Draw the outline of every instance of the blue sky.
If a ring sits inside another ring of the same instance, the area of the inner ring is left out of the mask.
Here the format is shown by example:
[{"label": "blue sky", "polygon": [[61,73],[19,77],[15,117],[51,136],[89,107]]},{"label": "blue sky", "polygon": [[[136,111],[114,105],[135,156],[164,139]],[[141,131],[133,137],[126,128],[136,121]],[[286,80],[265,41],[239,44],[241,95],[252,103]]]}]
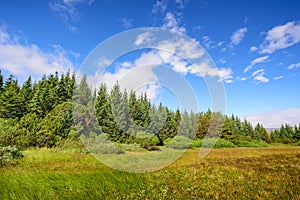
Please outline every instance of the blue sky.
[{"label": "blue sky", "polygon": [[[275,1],[267,0],[236,1],[182,0],[167,1],[163,0],[143,1],[103,0],[60,0],[24,1],[13,0],[0,2],[0,69],[6,74],[13,74],[22,81],[30,74],[37,79],[43,75],[57,71],[64,72],[68,69],[78,70],[85,58],[99,43],[114,35],[127,30],[143,27],[162,27],[185,34],[193,39],[201,45],[211,57],[219,70],[221,79],[224,84],[226,99],[226,113],[245,117],[254,123],[261,122],[268,127],[276,127],[283,123],[294,124],[300,122],[300,95],[299,91],[300,79],[300,3],[296,0]],[[141,56],[148,51],[138,52],[122,57],[116,65],[118,69],[111,69],[108,75],[113,76],[120,71],[121,66],[126,68],[126,64],[142,62]],[[168,103],[172,95],[159,96],[158,91],[163,92],[163,88],[159,89],[154,85],[149,92],[157,101],[161,100]],[[204,84],[202,79],[193,77],[188,72],[180,71],[188,79],[195,89]],[[202,100],[201,109],[205,110],[210,105],[207,91],[203,90],[199,95]]]}]

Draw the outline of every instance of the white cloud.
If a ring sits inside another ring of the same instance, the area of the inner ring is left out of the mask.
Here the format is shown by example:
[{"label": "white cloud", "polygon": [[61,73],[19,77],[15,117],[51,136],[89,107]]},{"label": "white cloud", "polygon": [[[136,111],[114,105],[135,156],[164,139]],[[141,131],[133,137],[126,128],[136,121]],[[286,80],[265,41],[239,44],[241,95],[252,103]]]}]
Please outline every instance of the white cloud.
[{"label": "white cloud", "polygon": [[269,79],[267,78],[263,75],[258,75],[254,77],[254,80],[258,82],[256,83],[265,83],[269,82]]},{"label": "white cloud", "polygon": [[213,46],[214,42],[207,36],[203,36],[202,38],[204,46],[208,48],[211,48]]},{"label": "white cloud", "polygon": [[164,22],[162,26],[162,27],[170,30],[174,32],[181,33],[185,34],[186,33],[186,29],[178,24],[180,24],[180,19],[173,14],[174,13],[169,12],[167,13],[166,14],[164,18]]},{"label": "white cloud", "polygon": [[226,60],[221,58],[220,61],[220,63],[225,64],[226,62]]},{"label": "white cloud", "polygon": [[[106,83],[109,91],[112,87],[118,81],[122,90],[126,89],[128,91],[132,90],[138,92],[138,93],[142,92],[146,92],[148,96],[151,100],[155,99],[159,93],[159,89],[160,87],[157,83],[158,79],[156,75],[153,71],[155,64],[148,63],[148,65],[138,65],[132,64],[130,68],[116,68],[114,72],[107,72],[102,76],[97,72],[94,76],[88,77],[88,80],[93,80],[94,83],[97,83],[95,87],[98,87],[100,83],[98,81],[102,83]],[[143,58],[138,59],[141,61],[144,58],[147,62],[149,57],[144,53]],[[102,80],[98,80],[100,76]],[[135,62],[139,64],[139,61]],[[143,78],[136,78],[141,77]]]},{"label": "white cloud", "polygon": [[38,78],[43,75],[46,74],[54,73],[55,71],[60,72],[66,72],[68,69],[73,70],[73,64],[69,57],[74,56],[74,53],[64,50],[61,46],[57,45],[52,45],[50,51],[45,51],[40,48],[35,44],[21,44],[21,41],[16,40],[17,36],[12,35],[7,32],[0,29],[0,35],[6,35],[5,39],[1,40],[0,45],[0,65],[2,69],[4,69],[20,78],[24,78],[30,75],[34,77],[34,78]]},{"label": "white cloud", "polygon": [[260,69],[252,73],[252,77],[256,76],[257,75],[264,75],[265,71],[264,69]]},{"label": "white cloud", "polygon": [[166,0],[157,0],[155,4],[154,4],[151,12],[153,13],[151,14],[156,14],[165,12],[167,7],[168,1]]},{"label": "white cloud", "polygon": [[300,108],[290,108],[288,109],[282,110],[278,110],[270,112],[252,115],[246,116],[247,121],[248,120],[254,125],[258,123],[260,123],[264,125],[265,127],[270,128],[278,128],[283,124],[289,124],[293,126],[299,124],[300,114]]},{"label": "white cloud", "polygon": [[250,65],[249,65],[244,69],[244,73],[246,73],[251,70],[254,66],[255,65],[257,64],[266,62],[268,60],[269,56],[264,56],[256,58],[255,59],[251,61]]},{"label": "white cloud", "polygon": [[222,42],[218,42],[217,46],[221,47],[222,46],[225,44],[225,41],[220,41]]},{"label": "white cloud", "polygon": [[119,18],[120,22],[121,20],[122,26],[123,28],[127,29],[132,27],[132,19],[126,18]]},{"label": "white cloud", "polygon": [[163,63],[163,61],[161,57],[157,54],[151,51],[152,52],[147,53],[143,53],[138,59],[136,59],[134,63],[135,67],[149,65],[159,65]]},{"label": "white cloud", "polygon": [[202,29],[203,27],[199,25],[195,26],[192,28],[192,29],[196,31],[198,31]]},{"label": "white cloud", "polygon": [[300,25],[298,22],[292,21],[292,22],[285,23],[287,24],[277,26],[268,31],[264,41],[260,46],[260,53],[266,53],[271,54],[277,50],[284,49],[300,42]]},{"label": "white cloud", "polygon": [[236,79],[239,81],[244,81],[248,79],[245,77],[237,77]]},{"label": "white cloud", "polygon": [[300,67],[300,63],[294,63],[296,64],[292,64],[288,66],[288,69],[292,69],[299,68]]},{"label": "white cloud", "polygon": [[231,39],[230,45],[233,46],[237,45],[242,41],[244,37],[247,32],[247,28],[243,28],[239,29],[233,33],[230,39]]},{"label": "white cloud", "polygon": [[279,80],[284,78],[284,76],[277,76],[272,79],[274,80]]},{"label": "white cloud", "polygon": [[243,72],[246,73],[252,69],[253,67],[254,66],[250,65],[246,67]]},{"label": "white cloud", "polygon": [[265,71],[264,69],[260,69],[252,73],[252,77],[254,77],[253,80],[254,80],[258,83],[265,83],[269,82],[269,80],[266,76],[265,78]]},{"label": "white cloud", "polygon": [[135,41],[134,44],[135,46],[139,46],[143,44],[144,45],[150,44],[148,43],[153,39],[153,35],[149,32],[144,32],[146,33],[143,33],[139,35],[138,36]]},{"label": "white cloud", "polygon": [[226,83],[232,83],[233,81],[233,75],[232,77],[233,71],[229,68],[220,68],[222,69],[218,69],[219,76],[221,81],[224,81]]},{"label": "white cloud", "polygon": [[266,62],[268,60],[269,56],[262,56],[264,57],[259,57],[251,61],[251,65],[253,66],[260,63]]},{"label": "white cloud", "polygon": [[189,3],[189,0],[175,0],[175,2],[180,6],[177,6],[181,9],[182,9],[187,5],[185,4]]},{"label": "white cloud", "polygon": [[74,22],[76,22],[80,17],[80,15],[79,8],[84,5],[85,6],[89,6],[96,0],[54,0],[49,3],[49,6],[52,12],[54,12],[57,17],[61,18],[63,22],[67,24],[70,31],[72,32],[76,32],[77,30],[76,26],[74,26]]},{"label": "white cloud", "polygon": [[250,52],[254,52],[258,50],[258,47],[254,46],[253,45],[250,49]]}]

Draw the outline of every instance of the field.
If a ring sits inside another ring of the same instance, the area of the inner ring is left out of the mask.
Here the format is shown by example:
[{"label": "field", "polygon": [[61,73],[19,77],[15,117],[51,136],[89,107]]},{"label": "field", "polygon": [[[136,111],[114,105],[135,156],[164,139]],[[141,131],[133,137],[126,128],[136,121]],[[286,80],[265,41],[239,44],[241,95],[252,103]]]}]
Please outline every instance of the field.
[{"label": "field", "polygon": [[131,173],[114,170],[102,164],[91,155],[82,153],[77,150],[45,149],[33,149],[24,151],[25,157],[15,166],[6,166],[0,169],[0,199],[300,199],[300,147],[274,147],[265,148],[249,148],[215,149],[205,158],[199,158],[199,149],[188,150],[184,155],[171,165],[158,171],[145,173]]}]

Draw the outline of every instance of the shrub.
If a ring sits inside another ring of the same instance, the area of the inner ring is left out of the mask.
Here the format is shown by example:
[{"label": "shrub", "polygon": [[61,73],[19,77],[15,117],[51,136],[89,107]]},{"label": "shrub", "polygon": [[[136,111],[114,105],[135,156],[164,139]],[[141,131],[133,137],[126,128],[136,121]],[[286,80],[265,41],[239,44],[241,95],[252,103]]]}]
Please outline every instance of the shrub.
[{"label": "shrub", "polygon": [[199,139],[197,139],[193,141],[191,145],[191,148],[201,148],[202,144],[203,144],[203,140]]},{"label": "shrub", "polygon": [[101,144],[95,144],[89,147],[89,151],[90,149],[91,153],[98,154],[124,154],[124,151],[115,145],[116,144],[110,143],[101,143],[103,144],[99,143]]},{"label": "shrub", "polygon": [[268,147],[268,145],[265,141],[259,140],[260,141],[256,140],[251,140],[253,141],[239,141],[237,144],[238,147],[252,147],[256,148],[263,147]]},{"label": "shrub", "polygon": [[83,135],[80,137],[82,142],[88,149],[91,153],[98,154],[124,154],[124,151],[115,144],[110,141],[104,134],[97,135],[93,134],[91,134],[91,135],[87,137],[88,136]]},{"label": "shrub", "polygon": [[236,147],[236,145],[229,141],[222,139],[218,139],[217,144],[216,142],[215,148],[232,148]]},{"label": "shrub", "polygon": [[155,146],[160,142],[156,136],[145,131],[138,131],[135,139],[136,143],[140,144],[141,147],[148,150],[159,150],[159,148]]},{"label": "shrub", "polygon": [[11,147],[12,146],[6,146],[8,147],[4,147],[0,148],[0,166],[2,166],[10,164],[16,164],[17,159],[22,158],[23,156],[23,155],[15,146]]},{"label": "shrub", "polygon": [[179,149],[180,150],[189,148],[192,142],[192,140],[184,136],[175,136],[171,142],[167,145],[167,147],[175,149]]}]

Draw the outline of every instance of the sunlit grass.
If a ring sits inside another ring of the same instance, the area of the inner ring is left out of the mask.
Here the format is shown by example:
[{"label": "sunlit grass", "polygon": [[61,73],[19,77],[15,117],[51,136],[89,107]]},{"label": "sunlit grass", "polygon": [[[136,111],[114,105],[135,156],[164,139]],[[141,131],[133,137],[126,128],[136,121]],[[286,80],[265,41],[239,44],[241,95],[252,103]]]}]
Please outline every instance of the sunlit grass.
[{"label": "sunlit grass", "polygon": [[[118,171],[110,168],[101,163],[91,155],[74,151],[54,149],[32,149],[23,152],[25,156],[17,166],[7,166],[0,169],[0,199],[201,199],[205,198],[224,199],[300,199],[300,147],[270,147],[268,148],[245,148],[223,149],[214,149],[204,158],[199,159],[199,149],[188,150],[176,162],[165,168],[151,173],[130,173]],[[134,156],[133,152],[119,156],[127,157]],[[142,153],[141,156],[156,155],[152,153]],[[175,154],[171,151],[163,156]]]}]

